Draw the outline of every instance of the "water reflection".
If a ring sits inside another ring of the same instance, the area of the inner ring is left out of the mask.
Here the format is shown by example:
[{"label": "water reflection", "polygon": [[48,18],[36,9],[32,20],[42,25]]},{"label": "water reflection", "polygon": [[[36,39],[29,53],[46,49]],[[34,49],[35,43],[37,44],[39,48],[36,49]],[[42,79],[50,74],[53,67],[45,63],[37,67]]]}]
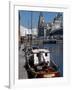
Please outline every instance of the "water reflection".
[{"label": "water reflection", "polygon": [[51,57],[50,57],[53,61],[54,59],[54,62],[58,65],[60,73],[61,73],[61,76],[63,76],[63,43],[59,43],[57,44],[44,44],[44,48],[48,48],[49,49],[51,53]]}]

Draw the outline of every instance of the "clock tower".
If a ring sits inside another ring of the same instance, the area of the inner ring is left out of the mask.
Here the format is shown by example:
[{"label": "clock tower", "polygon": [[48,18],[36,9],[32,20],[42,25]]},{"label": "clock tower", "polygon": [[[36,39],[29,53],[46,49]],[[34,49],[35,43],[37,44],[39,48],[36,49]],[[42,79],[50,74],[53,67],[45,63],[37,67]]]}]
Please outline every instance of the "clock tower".
[{"label": "clock tower", "polygon": [[44,36],[44,32],[45,22],[44,17],[42,12],[40,12],[38,24],[38,36],[41,37],[39,36]]}]

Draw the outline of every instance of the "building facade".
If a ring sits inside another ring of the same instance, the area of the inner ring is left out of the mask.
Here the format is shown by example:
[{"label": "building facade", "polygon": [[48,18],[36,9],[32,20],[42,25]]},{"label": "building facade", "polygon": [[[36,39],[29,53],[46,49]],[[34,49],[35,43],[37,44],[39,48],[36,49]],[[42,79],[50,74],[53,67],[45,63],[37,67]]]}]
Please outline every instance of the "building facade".
[{"label": "building facade", "polygon": [[44,18],[43,13],[40,13],[38,24],[38,37],[43,37],[44,35],[45,23],[45,22]]},{"label": "building facade", "polygon": [[55,31],[56,32],[57,31],[58,33],[58,30],[61,30],[59,31],[63,33],[63,17],[61,13],[58,13],[54,18],[52,22],[46,23],[42,12],[40,12],[40,14],[38,24],[38,37],[44,37],[44,38],[49,36],[49,35]]}]

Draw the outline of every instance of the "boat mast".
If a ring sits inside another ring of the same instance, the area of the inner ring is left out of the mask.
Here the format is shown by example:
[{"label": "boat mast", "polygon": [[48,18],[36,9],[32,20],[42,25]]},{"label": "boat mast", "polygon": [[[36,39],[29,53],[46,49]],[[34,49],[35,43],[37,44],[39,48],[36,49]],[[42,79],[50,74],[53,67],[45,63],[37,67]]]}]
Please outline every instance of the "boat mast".
[{"label": "boat mast", "polygon": [[32,31],[32,10],[31,12],[31,33]]},{"label": "boat mast", "polygon": [[20,10],[19,12],[19,40],[20,38]]},{"label": "boat mast", "polygon": [[18,30],[19,28],[18,33],[18,37],[19,49],[20,51],[21,45],[21,41],[20,30],[20,12],[19,10],[18,17],[18,23],[19,21],[18,26]]},{"label": "boat mast", "polygon": [[30,43],[30,47],[32,44],[32,21],[33,17],[32,19],[33,15],[31,10],[31,32]]}]

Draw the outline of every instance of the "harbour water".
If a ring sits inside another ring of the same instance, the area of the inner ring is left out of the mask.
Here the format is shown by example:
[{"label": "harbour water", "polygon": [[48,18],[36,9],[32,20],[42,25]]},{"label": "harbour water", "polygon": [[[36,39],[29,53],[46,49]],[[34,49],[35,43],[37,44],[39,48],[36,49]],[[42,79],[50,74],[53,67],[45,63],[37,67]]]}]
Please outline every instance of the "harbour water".
[{"label": "harbour water", "polygon": [[50,53],[51,57],[50,55],[51,60],[55,60],[54,61],[58,66],[58,67],[62,78],[63,74],[63,43],[59,43],[55,44],[44,44],[43,47],[49,49],[51,54]]},{"label": "harbour water", "polygon": [[[59,71],[61,75],[62,78],[63,76],[63,43],[58,43],[54,44],[44,44],[40,47],[42,48],[46,48],[50,50],[50,56],[51,60],[53,60],[55,62],[59,69]],[[22,49],[24,48],[24,45],[21,45],[21,48],[19,52],[19,79],[27,79],[28,77],[27,72],[24,67],[25,63],[24,51],[23,53]]]}]

